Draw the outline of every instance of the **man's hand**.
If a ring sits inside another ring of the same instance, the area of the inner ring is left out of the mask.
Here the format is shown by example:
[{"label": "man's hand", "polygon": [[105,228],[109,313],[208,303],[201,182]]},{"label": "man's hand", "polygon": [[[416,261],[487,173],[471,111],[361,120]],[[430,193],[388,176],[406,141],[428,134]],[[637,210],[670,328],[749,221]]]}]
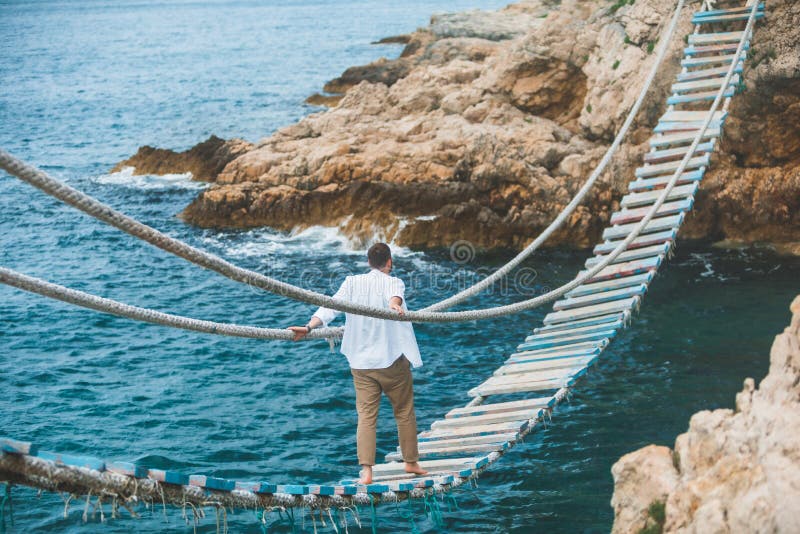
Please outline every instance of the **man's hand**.
[{"label": "man's hand", "polygon": [[292,326],[287,329],[293,331],[294,335],[293,341],[298,341],[302,339],[307,335],[309,331],[306,326]]},{"label": "man's hand", "polygon": [[402,298],[395,296],[390,299],[389,308],[396,312],[400,315],[404,315],[404,311],[402,307]]}]

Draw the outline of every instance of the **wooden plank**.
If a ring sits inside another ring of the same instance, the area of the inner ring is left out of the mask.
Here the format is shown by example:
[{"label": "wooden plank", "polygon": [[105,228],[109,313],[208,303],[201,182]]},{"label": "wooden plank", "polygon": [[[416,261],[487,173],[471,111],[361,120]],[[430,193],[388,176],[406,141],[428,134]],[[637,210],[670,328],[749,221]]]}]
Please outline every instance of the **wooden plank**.
[{"label": "wooden plank", "polygon": [[[692,18],[692,23],[696,25],[740,21],[747,21],[750,17],[750,13],[749,13],[714,16],[710,16],[700,17],[696,16]],[[759,11],[756,14],[755,19],[760,20],[765,16],[763,11]]]},{"label": "wooden plank", "polygon": [[[664,188],[670,181],[673,175],[662,176],[644,179],[639,179],[629,183],[629,191],[635,192],[646,191]],[[704,175],[706,169],[702,168],[698,170],[683,174],[676,182],[676,187],[689,183],[701,181]]]},{"label": "wooden plank", "polygon": [[[708,114],[708,111],[690,111],[675,110],[666,112],[660,117],[659,122],[682,122],[687,121],[692,122],[705,120]],[[712,120],[723,122],[728,117],[728,112],[724,111],[716,111]]]},{"label": "wooden plank", "polygon": [[[677,159],[682,159],[689,150],[690,146],[684,146],[682,147],[659,150],[647,153],[644,157],[644,163],[655,164]],[[713,152],[715,145],[715,141],[713,140],[698,145],[694,153],[699,155],[700,154]]]},{"label": "wooden plank", "polygon": [[[557,311],[578,308],[615,300],[627,298],[638,295],[644,295],[647,290],[647,286],[641,283],[640,285],[627,287],[614,290],[565,299],[554,303],[553,309]],[[595,332],[606,334],[610,331],[614,333],[614,329],[603,329]]]},{"label": "wooden plank", "polygon": [[264,482],[242,481],[236,481],[235,485],[235,489],[244,491],[248,491],[259,494],[274,494],[277,489],[277,485]]},{"label": "wooden plank", "polygon": [[[738,42],[736,43],[726,43],[714,45],[697,46],[693,45],[684,48],[684,55],[689,57],[701,54],[715,54],[719,55],[729,53],[735,54],[738,48]],[[749,50],[750,46],[750,42],[746,42],[743,50]]]},{"label": "wooden plank", "polygon": [[511,354],[509,359],[523,358],[528,359],[543,358],[566,354],[571,354],[576,352],[591,351],[604,347],[606,342],[602,341],[594,341],[577,343],[566,346],[555,347],[517,352]]},{"label": "wooden plank", "polygon": [[[644,192],[628,194],[621,199],[620,205],[624,208],[631,208],[653,204],[661,195],[661,190],[655,190]],[[699,182],[693,182],[688,184],[674,187],[667,196],[667,200],[669,201],[686,197],[693,197],[696,193],[699,187]]]},{"label": "wooden plank", "polygon": [[612,330],[614,330],[622,325],[622,321],[615,321],[617,322],[594,325],[589,325],[577,327],[567,330],[560,330],[536,333],[526,337],[525,342],[537,339],[556,339],[560,337],[577,335],[587,333],[591,333]]},{"label": "wooden plank", "polygon": [[541,411],[541,407],[532,409],[527,409],[511,412],[503,412],[472,416],[468,416],[449,419],[443,419],[435,421],[431,424],[431,428],[435,430],[458,427],[472,427],[493,424],[535,419]]},{"label": "wooden plank", "polygon": [[553,324],[591,317],[616,312],[629,310],[635,307],[639,301],[639,297],[634,297],[630,299],[620,300],[582,308],[553,312],[549,313],[543,320],[544,324]]},{"label": "wooden plank", "polygon": [[[650,146],[654,148],[664,147],[666,146],[692,143],[697,135],[696,131],[692,132],[688,132],[666,135],[659,134],[651,138],[649,142]],[[721,130],[718,128],[708,128],[700,140],[705,140],[717,138],[721,135]]]},{"label": "wooden plank", "polygon": [[105,462],[100,459],[92,457],[67,454],[63,454],[45,451],[38,451],[35,456],[38,458],[52,462],[58,465],[62,465],[74,467],[79,467],[91,469],[98,471],[105,471]]},{"label": "wooden plank", "polygon": [[[677,232],[674,228],[669,230],[641,235],[634,239],[628,246],[626,251],[638,248],[645,248],[654,245],[667,242],[674,242]],[[592,252],[597,255],[603,255],[608,254],[614,250],[622,242],[621,238],[619,241],[614,241],[608,240],[595,246]]]},{"label": "wooden plank", "polygon": [[504,394],[521,393],[537,392],[541,391],[556,390],[566,387],[571,387],[579,377],[585,373],[586,369],[584,369],[574,375],[547,381],[525,382],[519,382],[481,385],[468,392],[469,396],[487,396]]},{"label": "wooden plank", "polygon": [[[336,495],[341,493],[337,493],[337,487],[333,485],[309,485],[309,494],[315,495],[328,496]],[[355,494],[355,488],[353,488],[353,494]]]},{"label": "wooden plank", "polygon": [[[419,455],[420,459],[442,459],[472,453],[488,453],[506,450],[509,446],[508,442],[501,443],[460,446],[437,449],[419,449]],[[393,452],[385,455],[385,461],[390,462],[403,460],[401,452]]]},{"label": "wooden plank", "polygon": [[420,443],[426,441],[435,441],[443,439],[454,439],[462,437],[477,436],[483,436],[495,434],[503,434],[511,432],[521,432],[528,428],[529,424],[529,420],[523,420],[504,423],[489,424],[471,427],[445,428],[426,431],[419,433],[418,440]]},{"label": "wooden plank", "polygon": [[[439,472],[446,472],[463,468],[478,469],[488,464],[488,456],[481,457],[468,457],[438,460],[421,461],[420,466],[431,474]],[[399,474],[405,474],[403,462],[390,462],[392,463],[378,464],[373,467],[373,472],[380,475]]]},{"label": "wooden plank", "polygon": [[[696,131],[700,129],[704,121],[698,121],[661,122],[657,124],[653,131],[656,133],[665,133],[663,134],[692,131]],[[709,124],[709,128],[721,128],[723,124],[722,121],[713,121]],[[696,83],[705,82],[701,80]],[[719,80],[711,80],[715,82]]]},{"label": "wooden plank", "polygon": [[[611,224],[618,225],[637,222],[643,219],[651,210],[652,206],[644,206],[637,208],[626,208],[613,214],[610,220]],[[665,202],[656,212],[656,216],[666,216],[678,213],[690,211],[693,205],[694,200],[693,196],[688,198],[671,202]]]},{"label": "wooden plank", "polygon": [[[710,101],[715,99],[719,91],[710,91],[708,92],[702,92],[682,95],[672,96],[668,98],[667,103],[669,105],[673,105],[696,102],[703,101]],[[734,96],[736,92],[736,88],[730,87],[724,92],[724,97],[729,98]]]},{"label": "wooden plank", "polygon": [[[735,53],[733,54],[724,54],[713,56],[705,56],[699,57],[697,56],[684,59],[680,62],[682,67],[689,68],[719,64],[720,65],[730,64],[735,59]],[[747,52],[743,52],[739,59],[742,61],[746,61],[747,57]]]},{"label": "wooden plank", "polygon": [[[681,82],[708,78],[725,77],[730,67],[722,66],[724,67],[717,67],[706,69],[702,69],[678,74],[677,80]],[[734,69],[734,73],[738,75],[742,75],[744,68],[744,62],[740,61]]]},{"label": "wooden plank", "polygon": [[562,358],[525,363],[513,363],[501,367],[494,371],[493,376],[502,376],[515,374],[566,368],[581,367],[587,367],[593,364],[598,358],[598,356],[581,356],[583,357]]},{"label": "wooden plank", "polygon": [[552,338],[529,341],[516,346],[519,351],[523,351],[527,349],[531,349],[557,347],[583,342],[603,339],[614,336],[614,330],[583,334],[571,336],[566,336],[558,338]]},{"label": "wooden plank", "polygon": [[739,42],[744,34],[744,31],[735,31],[731,32],[707,33],[688,35],[688,44],[703,45],[730,42]]},{"label": "wooden plank", "polygon": [[455,418],[471,416],[484,415],[529,409],[550,407],[554,404],[555,400],[552,396],[498,403],[484,404],[453,409],[445,415],[445,418]]},{"label": "wooden plank", "polygon": [[236,481],[202,475],[190,475],[189,478],[188,484],[193,486],[222,491],[231,491],[235,489],[235,482]]},{"label": "wooden plank", "polygon": [[148,469],[131,462],[107,462],[105,467],[106,471],[118,474],[135,477],[136,478],[146,478],[148,473]]},{"label": "wooden plank", "polygon": [[[494,434],[482,436],[474,436],[451,438],[445,438],[437,440],[423,441],[418,443],[419,449],[432,448],[437,448],[462,445],[477,444],[498,443],[514,441],[519,438],[519,433],[513,431],[512,433]],[[398,451],[401,449],[398,446]]]},{"label": "wooden plank", "polygon": [[173,471],[169,471],[157,469],[148,469],[148,478],[159,482],[177,485],[187,485],[189,482],[189,476]]},{"label": "wooden plank", "polygon": [[[660,217],[652,219],[643,229],[642,234],[671,230],[679,228],[685,217],[684,213],[665,217]],[[632,223],[630,224],[612,226],[604,230],[602,236],[604,240],[613,240],[617,239],[622,240],[627,237],[630,233],[639,223]],[[651,269],[642,269],[636,272],[643,272]]]},{"label": "wooden plank", "polygon": [[[508,358],[504,363],[504,365],[529,363],[540,361],[545,361],[582,356],[594,356],[599,355],[602,351],[602,347],[596,347],[598,348],[573,351],[569,351],[562,354],[548,355],[530,357],[520,356],[519,357],[513,356]],[[602,340],[607,344],[608,340]]]},{"label": "wooden plank", "polygon": [[[732,8],[701,11],[696,12],[693,16],[700,17],[711,17],[721,15],[747,13],[749,14],[752,9],[752,5],[743,6]],[[757,11],[763,11],[765,7],[764,3],[761,1],[757,7]]]},{"label": "wooden plank", "polygon": [[[577,327],[607,324],[614,324],[618,323],[623,324],[627,321],[628,316],[624,313],[616,313],[598,317],[556,325],[538,327],[534,329],[534,333],[540,333],[567,330]],[[629,282],[629,285],[635,285],[638,283],[648,283],[652,278],[652,273],[644,273],[644,274],[615,281],[611,281],[594,284],[584,284],[565,294],[565,296],[579,296],[602,291],[604,284],[611,284],[615,282],[622,282],[631,279],[635,279]],[[614,289],[614,287],[609,287],[609,289]],[[624,287],[623,284],[618,287]]]},{"label": "wooden plank", "polygon": [[[601,270],[593,277],[588,280],[594,281],[602,281],[625,277],[650,271],[656,270],[660,264],[663,258],[660,256],[652,256],[647,258],[616,264],[609,265]],[[589,269],[580,271],[578,276],[583,276],[588,273]]]},{"label": "wooden plank", "polygon": [[[537,371],[533,371],[526,373],[519,373],[495,376],[491,376],[480,385],[496,385],[520,383],[524,383],[543,382],[560,379],[567,377],[572,376],[584,368],[584,366],[572,368],[548,369]],[[538,415],[539,411],[537,411],[528,416],[528,419],[535,419]],[[459,418],[454,420],[444,420],[444,422],[451,421],[459,421]],[[475,416],[478,417],[492,417],[490,416]]]},{"label": "wooden plank", "polygon": [[[635,174],[637,178],[644,178],[673,172],[679,168],[680,161],[654,165],[649,165],[637,168]],[[706,154],[701,156],[691,158],[687,164],[686,169],[690,169],[702,167],[707,167],[710,163],[710,154]]]},{"label": "wooden plank", "polygon": [[0,451],[13,454],[37,456],[38,451],[38,446],[30,442],[19,441],[8,438],[0,438]]},{"label": "wooden plank", "polygon": [[[708,79],[704,79],[674,83],[671,87],[673,93],[691,93],[703,90],[712,89],[719,89],[725,82],[724,78],[710,78]],[[739,75],[735,74],[731,78],[729,85],[734,86],[740,83],[741,79]],[[709,127],[720,127],[721,123],[712,123]],[[677,124],[693,124],[691,123],[674,123]],[[699,129],[699,123],[696,129]]]},{"label": "wooden plank", "polygon": [[275,493],[291,495],[309,495],[309,487],[306,485],[288,484],[286,485],[277,485],[276,491]]},{"label": "wooden plank", "polygon": [[[668,253],[672,246],[672,240],[648,247],[637,248],[632,250],[627,250],[619,255],[612,261],[612,265],[618,263],[622,263],[630,261],[644,259],[650,257]],[[618,279],[600,283],[609,285],[607,286],[602,286],[593,291],[589,290],[582,291],[585,294],[592,294],[639,285],[628,280],[633,277],[626,277],[626,279]],[[604,259],[607,255],[598,255],[586,260],[585,267],[590,268],[597,264]],[[633,276],[649,277],[653,277],[648,273]],[[568,297],[581,296],[571,292],[567,293]],[[609,287],[615,283],[617,287]],[[587,287],[589,286],[579,286],[579,288]]]}]

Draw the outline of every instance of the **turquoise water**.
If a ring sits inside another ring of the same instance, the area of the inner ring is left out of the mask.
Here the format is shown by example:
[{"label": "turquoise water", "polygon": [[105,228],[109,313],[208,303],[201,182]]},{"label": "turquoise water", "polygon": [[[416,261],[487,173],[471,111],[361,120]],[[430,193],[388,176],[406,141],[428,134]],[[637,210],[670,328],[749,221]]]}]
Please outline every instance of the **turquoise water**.
[{"label": "turquoise water", "polygon": [[[295,236],[264,230],[221,232],[189,228],[174,217],[201,188],[180,175],[162,178],[107,174],[112,165],[145,144],[184,149],[212,134],[254,140],[316,109],[302,103],[305,97],[348,66],[399,53],[399,47],[374,47],[369,42],[423,25],[432,12],[502,5],[488,0],[385,2],[298,1],[294,2],[0,2],[0,145],[150,225],[241,264],[319,290],[332,291],[345,274],[365,269],[364,254],[330,231],[316,228]],[[0,434],[35,441],[44,448],[227,477],[294,482],[332,481],[355,474],[354,401],[345,360],[322,343],[294,344],[221,338],[132,323],[0,287]],[[633,327],[620,335],[547,428],[537,431],[482,477],[479,488],[457,493],[460,510],[445,513],[446,529],[455,532],[607,532],[612,522],[610,466],[621,455],[649,443],[671,444],[696,410],[729,407],[745,376],[763,377],[772,338],[788,321],[788,304],[798,291],[800,262],[761,251],[721,252],[702,244],[681,245],[674,260],[658,276]],[[80,289],[140,305],[202,318],[265,325],[303,323],[314,308],[264,294],[184,263],[90,219],[3,175],[0,179],[0,264]],[[418,416],[423,427],[452,407],[465,404],[467,390],[483,380],[547,311],[538,309],[512,318],[459,325],[416,327],[426,365],[416,373]],[[61,497],[15,488],[15,531],[75,532],[190,531],[175,510],[166,521],[156,509],[140,518],[83,524],[78,503],[64,519]],[[397,269],[409,286],[409,305],[422,308],[508,258],[505,254],[456,265],[445,250],[423,253],[398,249]],[[529,262],[525,276],[479,299],[483,306],[515,300],[568,280],[581,266],[585,253],[550,251]],[[381,532],[409,531],[409,524],[390,506],[379,512]],[[378,447],[385,453],[394,448],[393,421],[384,409]],[[228,516],[233,531],[259,532],[252,512]],[[415,521],[421,531],[437,530],[420,512]],[[198,530],[214,531],[213,513]]]}]

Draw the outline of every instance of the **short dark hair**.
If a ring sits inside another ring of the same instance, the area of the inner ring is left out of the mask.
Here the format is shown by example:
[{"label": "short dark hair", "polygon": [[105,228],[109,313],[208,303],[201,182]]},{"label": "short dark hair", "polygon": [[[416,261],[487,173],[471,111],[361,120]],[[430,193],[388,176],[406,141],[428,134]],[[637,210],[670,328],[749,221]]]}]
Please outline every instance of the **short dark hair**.
[{"label": "short dark hair", "polygon": [[367,252],[368,262],[371,267],[378,269],[385,267],[388,262],[391,258],[391,252],[389,246],[384,243],[380,242],[372,245]]}]

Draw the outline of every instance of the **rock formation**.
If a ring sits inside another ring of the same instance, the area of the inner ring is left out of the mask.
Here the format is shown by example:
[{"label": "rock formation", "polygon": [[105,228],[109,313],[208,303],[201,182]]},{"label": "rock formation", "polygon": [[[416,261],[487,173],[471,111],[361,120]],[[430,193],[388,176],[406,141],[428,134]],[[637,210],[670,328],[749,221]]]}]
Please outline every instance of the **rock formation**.
[{"label": "rock formation", "polygon": [[736,411],[727,409],[699,412],[691,418],[688,432],[677,437],[674,450],[651,445],[622,457],[612,468],[615,486],[612,502],[615,513],[613,532],[617,534],[648,532],[705,533],[800,533],[800,296],[791,305],[793,316],[790,326],[775,339],[771,352],[769,373],[756,389],[753,378],[745,379],[743,391],[736,396]]},{"label": "rock formation", "polygon": [[[367,240],[376,235],[413,248],[444,246],[464,238],[483,248],[522,248],[558,214],[599,160],[627,114],[655,57],[654,50],[674,6],[657,0],[612,3],[607,0],[527,0],[495,12],[474,11],[435,17],[427,28],[401,38],[407,43],[400,57],[350,69],[324,87],[330,95],[317,95],[315,101],[335,106],[277,131],[228,163],[216,177],[217,184],[203,191],[181,216],[191,223],[206,227],[249,227],[265,225],[285,230],[311,225],[337,226],[354,240]],[[772,0],[767,6],[767,21],[758,25],[746,79],[748,91],[735,99],[722,148],[698,198],[698,208],[684,230],[687,237],[746,242],[767,241],[800,253],[800,29],[800,5],[790,0]],[[678,67],[683,40],[678,37],[626,144],[587,200],[548,244],[584,247],[594,242],[623,194],[643,152]],[[691,28],[688,8],[676,35],[685,35]]]}]

